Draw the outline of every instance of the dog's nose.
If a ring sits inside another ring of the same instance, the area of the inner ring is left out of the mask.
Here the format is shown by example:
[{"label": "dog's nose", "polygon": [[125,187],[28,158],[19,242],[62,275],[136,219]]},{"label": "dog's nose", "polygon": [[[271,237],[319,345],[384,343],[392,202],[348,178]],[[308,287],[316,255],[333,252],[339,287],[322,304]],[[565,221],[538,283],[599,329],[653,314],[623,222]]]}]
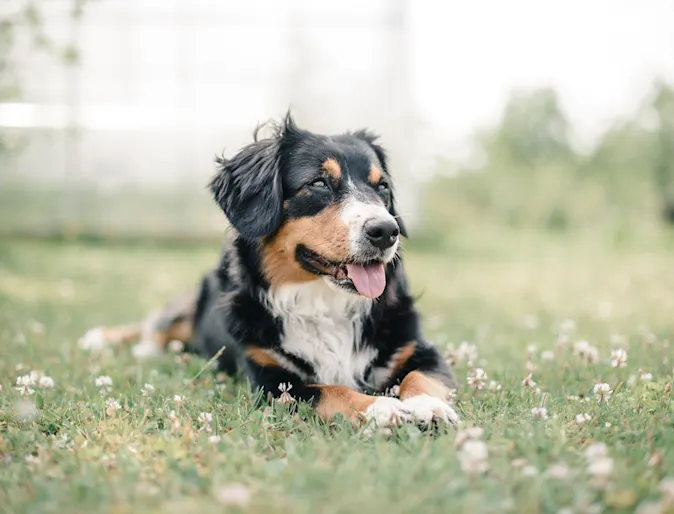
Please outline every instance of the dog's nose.
[{"label": "dog's nose", "polygon": [[383,250],[390,248],[395,243],[399,233],[399,228],[396,222],[392,220],[369,220],[364,225],[364,230],[367,238],[370,243],[380,249]]}]

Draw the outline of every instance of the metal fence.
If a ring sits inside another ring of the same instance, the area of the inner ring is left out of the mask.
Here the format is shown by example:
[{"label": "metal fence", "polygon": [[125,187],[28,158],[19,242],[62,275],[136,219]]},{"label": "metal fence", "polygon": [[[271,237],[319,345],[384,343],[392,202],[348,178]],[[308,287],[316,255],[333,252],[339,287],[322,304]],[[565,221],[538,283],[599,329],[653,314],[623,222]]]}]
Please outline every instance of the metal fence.
[{"label": "metal fence", "polygon": [[205,192],[215,153],[231,154],[249,141],[256,123],[280,116],[291,105],[299,124],[317,131],[333,132],[368,126],[381,134],[383,142],[391,151],[402,210],[413,225],[417,211],[419,170],[411,171],[415,147],[414,112],[410,92],[408,13],[412,3],[404,0],[383,0],[331,2],[255,0],[251,1],[88,0],[79,19],[70,16],[71,1],[53,0],[42,4],[45,31],[58,43],[72,43],[79,51],[79,65],[70,66],[19,41],[12,55],[23,90],[18,101],[0,103],[0,129],[6,137],[17,142],[18,151],[0,161],[0,225],[4,231],[42,233],[69,231],[109,235],[154,234],[180,237],[209,236],[222,231],[223,219]]}]

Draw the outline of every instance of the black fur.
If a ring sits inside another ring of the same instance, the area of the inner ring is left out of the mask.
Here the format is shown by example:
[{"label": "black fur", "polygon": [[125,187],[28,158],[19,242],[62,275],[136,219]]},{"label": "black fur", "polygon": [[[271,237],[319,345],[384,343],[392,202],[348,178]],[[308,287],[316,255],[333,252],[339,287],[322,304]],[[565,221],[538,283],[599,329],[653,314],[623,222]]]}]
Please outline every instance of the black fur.
[{"label": "black fur", "polygon": [[[375,163],[384,171],[386,181],[391,180],[385,152],[373,134],[364,130],[337,136],[321,136],[298,128],[288,115],[272,137],[255,141],[230,159],[217,159],[217,174],[209,185],[213,195],[236,231],[226,244],[218,267],[203,279],[195,311],[193,348],[208,358],[227,346],[219,361],[220,367],[229,373],[241,373],[266,392],[279,397],[279,383],[291,384],[294,398],[315,401],[321,394],[312,383],[316,382],[311,364],[284,350],[284,322],[274,316],[262,299],[269,288],[262,266],[261,246],[266,237],[273,235],[287,220],[313,216],[355,190],[359,196],[383,203],[398,222],[402,234],[407,235],[395,208],[392,190],[380,191],[365,182],[370,163]],[[362,344],[376,349],[377,353],[359,386],[362,392],[382,392],[401,381],[411,370],[425,371],[440,377],[449,385],[454,384],[450,372],[435,348],[426,341],[421,331],[419,317],[410,294],[401,257],[386,264],[387,286],[362,324]],[[320,178],[320,162],[333,157],[349,175],[351,186],[330,184],[326,187],[306,187],[307,183]],[[305,380],[286,366],[262,366],[245,356],[245,351],[252,346],[273,350],[309,378]],[[411,341],[417,342],[414,354],[383,383],[373,386],[372,377],[377,369],[389,366],[396,353]]]}]

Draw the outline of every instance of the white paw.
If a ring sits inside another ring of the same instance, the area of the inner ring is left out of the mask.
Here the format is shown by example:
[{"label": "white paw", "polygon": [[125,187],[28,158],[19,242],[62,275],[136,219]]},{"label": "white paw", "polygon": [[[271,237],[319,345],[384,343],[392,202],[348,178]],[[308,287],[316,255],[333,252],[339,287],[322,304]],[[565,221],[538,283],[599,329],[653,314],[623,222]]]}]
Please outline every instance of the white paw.
[{"label": "white paw", "polygon": [[151,340],[143,340],[132,348],[132,352],[135,358],[142,360],[156,357],[162,354],[162,349],[160,345],[155,342]]},{"label": "white paw", "polygon": [[106,346],[103,329],[99,327],[88,330],[79,340],[78,344],[82,349],[92,351],[96,351],[100,350]]},{"label": "white paw", "polygon": [[434,421],[439,421],[451,425],[456,425],[459,421],[459,417],[452,407],[446,401],[424,394],[406,398],[403,402],[407,408],[411,411],[411,417],[417,423],[424,426],[428,426]]},{"label": "white paw", "polygon": [[386,397],[378,397],[366,410],[364,414],[365,419],[368,424],[373,424],[378,427],[389,427],[398,425],[411,419],[410,414],[410,409],[402,402],[396,398]]}]

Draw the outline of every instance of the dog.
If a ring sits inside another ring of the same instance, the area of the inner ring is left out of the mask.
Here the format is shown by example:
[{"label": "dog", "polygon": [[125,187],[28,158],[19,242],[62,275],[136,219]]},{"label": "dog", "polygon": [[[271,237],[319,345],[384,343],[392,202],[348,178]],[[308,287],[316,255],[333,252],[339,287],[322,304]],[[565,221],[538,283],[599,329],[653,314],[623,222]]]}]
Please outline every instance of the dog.
[{"label": "dog", "polygon": [[[209,186],[214,198],[232,225],[217,267],[205,276],[195,291],[177,298],[142,324],[92,329],[81,339],[83,347],[94,348],[107,344],[140,340],[134,351],[143,357],[160,351],[172,340],[182,341],[187,349],[208,358],[217,357],[219,367],[228,374],[246,376],[254,386],[275,399],[289,393],[293,399],[310,403],[320,418],[329,421],[339,414],[359,426],[370,421],[384,427],[410,421],[421,425],[458,423],[458,417],[448,401],[451,389],[457,387],[451,372],[436,349],[422,335],[419,316],[409,290],[401,253],[401,236],[407,236],[402,218],[398,215],[385,151],[374,134],[364,130],[333,136],[320,135],[298,127],[289,112],[268,138],[259,138],[257,129],[253,141],[230,159],[216,158],[217,171]],[[398,399],[383,393],[399,387]]]}]

